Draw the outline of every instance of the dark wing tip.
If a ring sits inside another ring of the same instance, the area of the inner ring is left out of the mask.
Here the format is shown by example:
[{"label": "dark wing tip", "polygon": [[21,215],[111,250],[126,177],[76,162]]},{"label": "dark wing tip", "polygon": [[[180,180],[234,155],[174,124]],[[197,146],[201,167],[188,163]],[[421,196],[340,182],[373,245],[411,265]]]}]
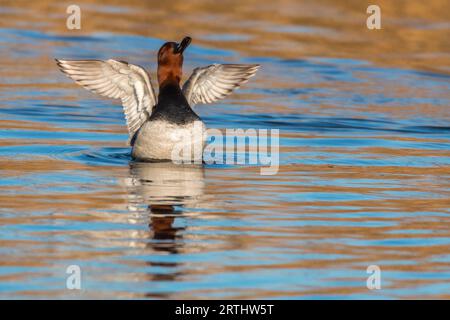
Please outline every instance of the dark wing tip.
[{"label": "dark wing tip", "polygon": [[63,65],[66,61],[61,59],[55,58],[56,63],[60,70],[64,72],[64,68],[65,69]]},{"label": "dark wing tip", "polygon": [[253,70],[254,68],[255,72],[257,69],[258,71],[261,66],[260,64],[251,64],[248,66],[250,67],[248,68]]},{"label": "dark wing tip", "polygon": [[65,70],[64,69],[62,60],[55,58],[56,64],[61,72],[62,72],[66,74]]}]

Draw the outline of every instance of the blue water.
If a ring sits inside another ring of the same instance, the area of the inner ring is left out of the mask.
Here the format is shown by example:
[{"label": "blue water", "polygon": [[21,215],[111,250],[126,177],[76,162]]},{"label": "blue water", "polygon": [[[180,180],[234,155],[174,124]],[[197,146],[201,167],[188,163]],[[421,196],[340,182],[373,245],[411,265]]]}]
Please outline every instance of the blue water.
[{"label": "blue water", "polygon": [[[196,67],[218,62],[259,63],[261,68],[257,75],[232,96],[213,105],[198,105],[195,110],[210,128],[280,129],[280,161],[278,173],[272,176],[260,175],[261,165],[218,164],[181,166],[168,163],[140,163],[132,161],[120,102],[99,97],[82,89],[58,71],[52,58],[125,60],[146,67],[155,83],[155,55],[164,40],[150,36],[107,32],[91,32],[81,35],[37,29],[3,26],[0,30],[0,177],[0,298],[274,298],[278,299],[315,298],[323,299],[448,297],[450,293],[449,277],[450,219],[449,180],[450,176],[449,75],[444,72],[382,65],[364,58],[311,56],[296,59],[274,56],[252,55],[233,48],[232,43],[248,41],[252,36],[212,32],[204,41],[221,41],[221,49],[194,41],[185,54],[185,77]],[[77,264],[82,269],[81,290],[67,290],[66,267]],[[368,265],[378,265],[382,271],[382,290],[369,290],[366,286]],[[316,28],[282,28],[276,32],[315,34]],[[118,14],[119,9],[111,7],[107,14]]]}]

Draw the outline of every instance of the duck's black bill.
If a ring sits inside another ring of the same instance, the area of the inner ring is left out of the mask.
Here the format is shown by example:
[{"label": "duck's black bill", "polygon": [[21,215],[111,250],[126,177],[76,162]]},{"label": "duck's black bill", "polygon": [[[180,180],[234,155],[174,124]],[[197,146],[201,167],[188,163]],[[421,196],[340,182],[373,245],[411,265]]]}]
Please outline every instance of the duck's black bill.
[{"label": "duck's black bill", "polygon": [[182,42],[178,44],[176,48],[176,52],[174,53],[183,53],[186,48],[188,47],[191,42],[192,39],[190,37],[186,37],[181,41]]}]

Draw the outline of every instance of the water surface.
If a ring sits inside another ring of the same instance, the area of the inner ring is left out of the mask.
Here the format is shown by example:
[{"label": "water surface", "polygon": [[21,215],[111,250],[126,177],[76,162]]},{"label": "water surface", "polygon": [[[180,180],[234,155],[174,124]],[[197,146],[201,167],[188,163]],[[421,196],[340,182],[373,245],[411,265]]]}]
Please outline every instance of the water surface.
[{"label": "water surface", "polygon": [[[2,1],[0,7],[0,244],[0,298],[388,298],[450,298],[450,146],[448,9],[448,1],[379,1],[383,14],[383,30],[371,32],[365,28],[365,1],[283,1],[280,6],[267,1],[235,1],[220,3],[173,1],[169,4],[130,2],[77,1],[82,9],[82,31],[70,31],[65,28],[67,2],[51,1],[26,2]],[[178,166],[168,163],[136,163],[131,160],[120,102],[103,99],[80,88],[58,71],[52,58],[114,58],[145,66],[155,80],[155,54],[165,40],[178,40],[187,33],[195,40],[185,55],[185,77],[195,67],[216,62],[257,63],[263,65],[256,77],[227,99],[213,105],[197,106],[196,111],[211,128],[263,128],[280,130],[280,165],[278,175],[261,176],[259,166],[233,165]],[[82,291],[66,290],[66,267],[75,264],[82,268]],[[382,271],[382,289],[370,291],[366,286],[368,265],[378,265]]]}]

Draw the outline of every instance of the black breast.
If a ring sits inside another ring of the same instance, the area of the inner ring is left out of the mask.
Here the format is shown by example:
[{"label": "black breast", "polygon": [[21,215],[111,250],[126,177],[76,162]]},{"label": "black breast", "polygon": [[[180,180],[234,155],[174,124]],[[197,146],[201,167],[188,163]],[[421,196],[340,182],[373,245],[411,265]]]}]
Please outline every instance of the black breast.
[{"label": "black breast", "polygon": [[149,121],[160,120],[182,125],[187,124],[200,119],[200,117],[192,110],[182,92],[178,84],[169,84],[160,88],[157,105],[153,109]]}]

